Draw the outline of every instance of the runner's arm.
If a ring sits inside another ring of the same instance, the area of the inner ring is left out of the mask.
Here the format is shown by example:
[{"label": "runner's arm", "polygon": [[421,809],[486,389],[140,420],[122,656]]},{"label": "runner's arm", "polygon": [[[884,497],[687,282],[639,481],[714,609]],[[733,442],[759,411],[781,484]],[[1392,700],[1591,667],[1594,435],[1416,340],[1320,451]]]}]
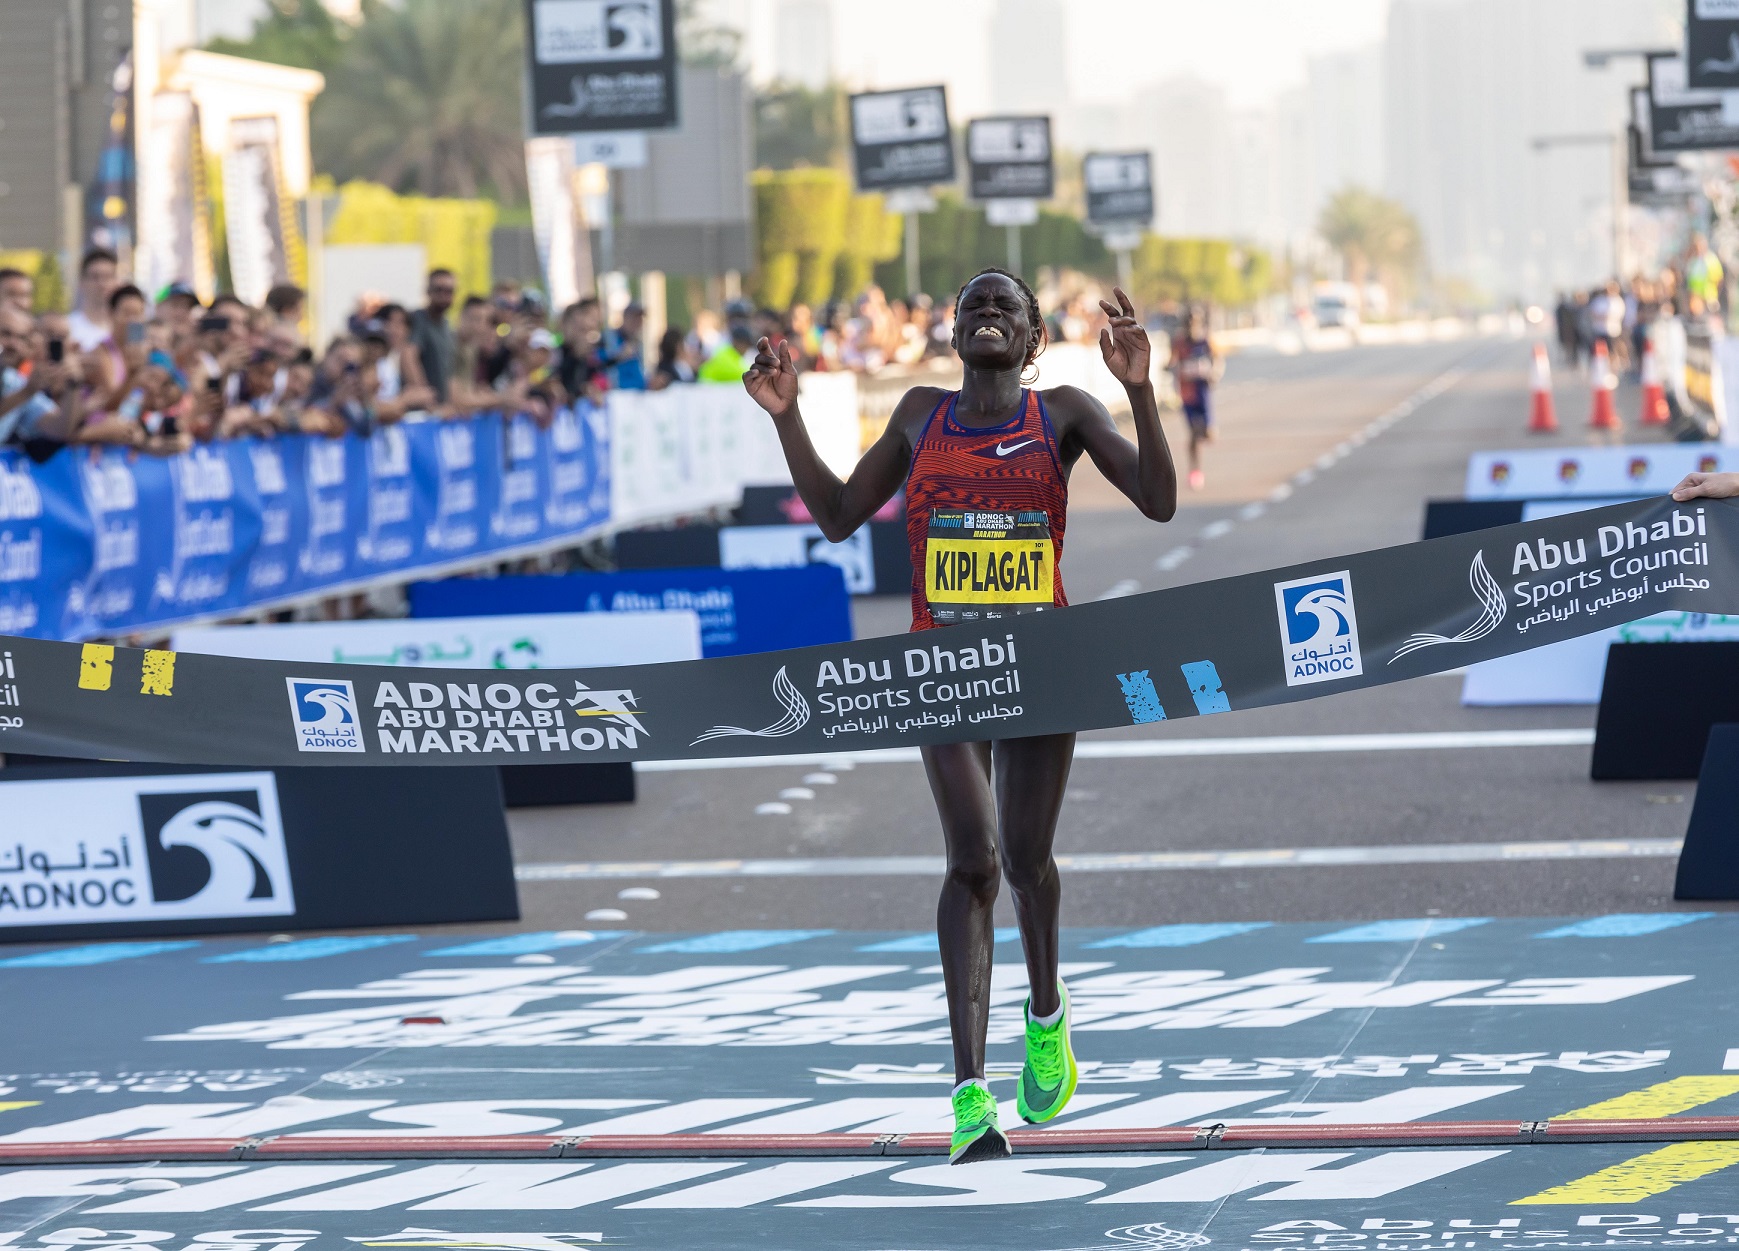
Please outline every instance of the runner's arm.
[{"label": "runner's arm", "polygon": [[809,437],[798,406],[797,375],[789,343],[781,343],[776,354],[764,337],[744,381],[745,389],[771,415],[798,494],[823,533],[832,542],[841,542],[868,520],[902,485],[909,465],[910,449],[905,430],[915,393],[904,396],[882,435],[858,462],[844,482],[821,459]]},{"label": "runner's arm", "polygon": [[1150,349],[1146,333],[1136,318],[1131,300],[1121,289],[1114,289],[1117,305],[1101,300],[1101,307],[1110,319],[1109,327],[1101,331],[1100,344],[1106,366],[1123,385],[1130,402],[1138,441],[1133,446],[1121,435],[1105,406],[1089,393],[1074,387],[1060,387],[1051,392],[1053,406],[1061,409],[1067,430],[1058,429],[1059,441],[1071,434],[1078,439],[1098,470],[1149,518],[1163,523],[1175,515],[1177,490],[1176,470],[1160,422],[1157,402],[1150,376]]}]

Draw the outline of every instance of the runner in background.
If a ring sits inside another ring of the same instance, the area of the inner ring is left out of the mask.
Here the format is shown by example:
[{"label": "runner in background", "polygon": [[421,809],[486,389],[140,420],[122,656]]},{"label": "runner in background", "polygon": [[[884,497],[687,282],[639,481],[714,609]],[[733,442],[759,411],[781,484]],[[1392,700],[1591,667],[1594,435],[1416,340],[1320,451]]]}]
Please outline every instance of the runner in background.
[{"label": "runner in background", "polygon": [[[964,631],[963,640],[1000,638],[996,620],[1067,605],[1060,575],[1069,471],[1083,454],[1150,519],[1164,522],[1176,512],[1176,477],[1149,375],[1150,344],[1125,293],[1100,305],[1111,323],[1099,336],[1104,361],[1128,393],[1139,443],[1123,439],[1103,404],[1081,389],[1064,385],[1041,393],[1025,385],[1046,337],[1037,299],[1020,278],[992,268],[975,276],[960,291],[952,341],[965,370],[958,393],[920,385],[903,396],[884,432],[843,482],[820,460],[798,408],[798,377],[791,345],[760,340],[743,383],[752,397],[771,414],[799,495],[828,540],[842,542],[904,486],[912,557],[913,631],[958,623],[986,628]],[[955,1063],[953,1163],[963,1163],[1010,1154],[984,1074],[993,948],[993,906],[1004,876],[1012,889],[1027,967],[1026,1055],[1016,1105],[1028,1122],[1049,1121],[1064,1108],[1079,1078],[1069,1040],[1068,994],[1058,977],[1059,879],[1051,845],[1075,746],[1073,733],[923,747],[925,766],[942,825],[948,864],[938,908],[938,930]]]},{"label": "runner in background", "polygon": [[1223,366],[1211,343],[1205,309],[1195,307],[1190,310],[1184,329],[1172,344],[1171,363],[1189,433],[1189,464],[1188,485],[1195,491],[1205,486],[1205,475],[1201,465],[1201,445],[1213,440],[1210,400],[1211,389],[1223,373]]}]

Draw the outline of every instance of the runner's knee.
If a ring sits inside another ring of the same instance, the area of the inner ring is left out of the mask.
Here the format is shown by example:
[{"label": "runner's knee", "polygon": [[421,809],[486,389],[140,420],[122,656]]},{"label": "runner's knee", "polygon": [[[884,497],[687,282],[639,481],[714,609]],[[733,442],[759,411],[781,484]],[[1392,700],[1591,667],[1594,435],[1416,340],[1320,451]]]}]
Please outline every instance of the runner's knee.
[{"label": "runner's knee", "polygon": [[1020,894],[1027,894],[1050,887],[1058,880],[1057,868],[1053,857],[1047,855],[1042,858],[1029,859],[1012,856],[1006,857],[1002,869],[1003,875],[1011,889]]},{"label": "runner's knee", "polygon": [[964,889],[977,898],[994,898],[999,889],[1000,880],[999,861],[994,851],[986,853],[951,857],[947,871],[947,883]]}]

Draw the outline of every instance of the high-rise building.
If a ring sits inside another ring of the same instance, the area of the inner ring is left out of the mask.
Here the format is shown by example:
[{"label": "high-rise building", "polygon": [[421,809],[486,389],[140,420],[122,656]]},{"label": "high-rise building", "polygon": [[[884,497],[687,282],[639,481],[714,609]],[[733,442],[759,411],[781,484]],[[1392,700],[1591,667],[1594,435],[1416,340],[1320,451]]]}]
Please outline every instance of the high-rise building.
[{"label": "high-rise building", "polygon": [[1311,200],[1313,213],[1329,195],[1349,185],[1378,191],[1384,184],[1383,46],[1374,45],[1310,58],[1307,67],[1308,120],[1312,170]]},{"label": "high-rise building", "polygon": [[775,30],[775,74],[778,80],[816,89],[826,85],[833,77],[833,20],[830,0],[779,0],[774,12]]},{"label": "high-rise building", "polygon": [[989,22],[990,75],[992,106],[997,113],[1058,115],[1068,103],[1066,24],[1062,0],[997,0]]},{"label": "high-rise building", "polygon": [[1132,127],[1136,145],[1152,151],[1157,197],[1157,230],[1162,234],[1199,236],[1232,234],[1234,222],[1229,193],[1232,162],[1233,120],[1224,90],[1195,78],[1172,78],[1140,91],[1136,96]]},{"label": "high-rise building", "polygon": [[1536,150],[1535,139],[1623,133],[1629,87],[1645,80],[1640,60],[1620,57],[1604,70],[1588,69],[1582,52],[1598,48],[1673,47],[1685,6],[1672,0],[1398,0],[1390,10],[1384,74],[1385,130],[1384,180],[1388,190],[1418,216],[1434,272],[1465,280],[1487,295],[1544,299],[1554,290],[1594,282],[1611,274],[1612,152],[1599,142]]},{"label": "high-rise building", "polygon": [[133,41],[132,3],[118,0],[7,0],[0,50],[0,208],[0,247],[60,251],[80,234],[85,185],[96,174],[99,155],[108,139],[114,74]]}]

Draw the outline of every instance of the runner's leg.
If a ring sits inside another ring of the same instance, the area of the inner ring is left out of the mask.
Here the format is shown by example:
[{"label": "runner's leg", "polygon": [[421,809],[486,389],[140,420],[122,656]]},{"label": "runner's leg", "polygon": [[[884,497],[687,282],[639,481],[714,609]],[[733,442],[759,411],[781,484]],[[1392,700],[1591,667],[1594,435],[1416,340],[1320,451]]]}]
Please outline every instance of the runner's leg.
[{"label": "runner's leg", "polygon": [[991,749],[988,743],[956,743],[922,748],[923,759],[943,829],[948,865],[938,905],[938,936],[948,1003],[956,1082],[983,1077],[994,939],[993,909],[999,886],[995,800],[991,788]]},{"label": "runner's leg", "polygon": [[1004,875],[1012,891],[1028,970],[1032,1014],[1047,1017],[1060,1007],[1057,993],[1060,878],[1052,853],[1056,824],[1072,763],[1075,735],[1071,733],[997,741],[994,748],[994,781]]}]

